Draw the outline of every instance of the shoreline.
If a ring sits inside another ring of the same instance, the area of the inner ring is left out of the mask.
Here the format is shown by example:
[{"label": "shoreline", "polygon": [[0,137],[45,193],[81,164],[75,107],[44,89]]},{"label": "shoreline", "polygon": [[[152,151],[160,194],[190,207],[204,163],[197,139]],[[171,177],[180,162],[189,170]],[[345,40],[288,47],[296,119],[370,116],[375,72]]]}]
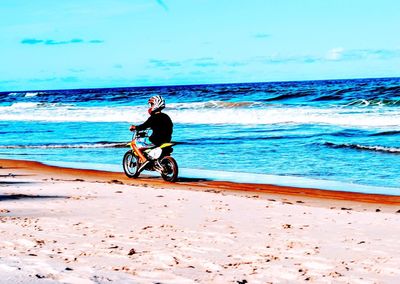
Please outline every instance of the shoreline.
[{"label": "shoreline", "polygon": [[[379,195],[387,195],[396,196],[400,195],[400,188],[371,185],[354,184],[354,183],[330,180],[311,179],[306,177],[284,176],[255,173],[212,170],[180,168],[180,178],[188,178],[193,180],[198,179],[213,181],[223,181],[235,184],[264,184],[295,188],[307,188],[334,191],[339,191],[361,193]],[[88,169],[110,172],[121,172],[121,166],[112,164],[103,164],[64,162],[45,161],[41,162],[47,165],[65,168]],[[157,176],[157,174],[151,174],[144,172],[151,176]]]},{"label": "shoreline", "polygon": [[161,178],[147,177],[131,180],[121,173],[53,167],[36,162],[0,160],[0,278],[5,283],[54,283],[89,284],[114,282],[139,284],[162,283],[166,284],[223,283],[234,284],[243,283],[395,283],[399,281],[400,243],[397,238],[400,233],[400,208],[399,197],[370,195],[284,187],[268,185],[241,184],[194,179],[184,179],[177,183],[166,183]]},{"label": "shoreline", "polygon": [[246,183],[242,183],[226,181],[217,181],[198,178],[180,178],[178,182],[174,183],[169,183],[164,181],[158,177],[143,175],[137,179],[131,179],[125,176],[124,172],[115,172],[54,166],[35,161],[4,159],[0,159],[0,166],[4,168],[18,169],[35,174],[47,175],[57,179],[70,178],[81,179],[87,181],[92,181],[111,182],[132,185],[149,185],[157,187],[178,188],[187,188],[193,190],[197,190],[206,191],[211,189],[217,191],[231,192],[253,194],[262,194],[279,196],[292,199],[297,197],[300,198],[330,200],[356,202],[387,205],[400,205],[400,195],[395,195],[375,194],[346,191],[329,190],[314,188],[306,188],[268,184]]}]

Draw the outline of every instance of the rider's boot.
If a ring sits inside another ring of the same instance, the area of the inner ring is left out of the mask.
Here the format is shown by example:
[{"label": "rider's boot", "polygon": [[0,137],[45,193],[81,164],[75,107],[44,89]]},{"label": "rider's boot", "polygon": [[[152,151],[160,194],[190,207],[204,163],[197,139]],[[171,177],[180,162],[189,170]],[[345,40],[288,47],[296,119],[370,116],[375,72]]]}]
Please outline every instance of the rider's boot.
[{"label": "rider's boot", "polygon": [[141,164],[138,170],[140,172],[147,166],[150,161],[148,160],[144,161],[146,162],[141,163]]}]

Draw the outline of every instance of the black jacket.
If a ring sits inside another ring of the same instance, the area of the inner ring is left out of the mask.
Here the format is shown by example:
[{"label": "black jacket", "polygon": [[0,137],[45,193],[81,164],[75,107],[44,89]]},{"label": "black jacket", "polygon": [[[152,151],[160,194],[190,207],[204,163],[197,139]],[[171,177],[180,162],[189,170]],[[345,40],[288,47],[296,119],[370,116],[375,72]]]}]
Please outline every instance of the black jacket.
[{"label": "black jacket", "polygon": [[148,128],[152,129],[152,133],[149,139],[154,145],[159,146],[164,143],[170,142],[172,137],[173,128],[173,124],[169,116],[164,113],[159,112],[154,114],[153,114],[142,124],[136,126],[136,130],[143,130]]}]

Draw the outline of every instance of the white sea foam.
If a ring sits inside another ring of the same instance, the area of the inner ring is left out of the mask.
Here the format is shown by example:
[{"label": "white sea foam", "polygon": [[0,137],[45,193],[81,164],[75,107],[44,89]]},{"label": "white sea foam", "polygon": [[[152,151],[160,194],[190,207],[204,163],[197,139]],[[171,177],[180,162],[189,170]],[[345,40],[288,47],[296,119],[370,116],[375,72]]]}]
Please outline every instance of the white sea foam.
[{"label": "white sea foam", "polygon": [[40,93],[36,92],[27,92],[25,95],[25,97],[28,97],[26,98],[30,97],[34,97],[38,95]]},{"label": "white sea foam", "polygon": [[40,105],[40,103],[34,102],[16,102],[18,103],[13,103],[12,105],[8,107],[4,107],[4,110],[10,109],[14,109],[16,110],[21,109],[32,108],[36,107]]},{"label": "white sea foam", "polygon": [[370,146],[356,145],[361,149],[363,149],[376,151],[383,152],[396,153],[400,153],[400,148],[391,147],[375,146]]},{"label": "white sea foam", "polygon": [[400,124],[400,110],[392,110],[384,112],[365,112],[364,110],[356,109],[351,110],[335,108],[327,109],[296,107],[288,108],[270,107],[268,108],[243,108],[235,109],[231,108],[199,109],[192,109],[174,110],[169,113],[175,122],[190,124],[241,124],[250,125],[289,124],[321,124],[336,125],[352,127],[384,127],[398,128]]},{"label": "white sea foam", "polygon": [[235,108],[241,108],[254,106],[254,107],[263,105],[259,102],[228,102],[224,101],[210,100],[212,101],[201,102],[179,103],[174,103],[168,104],[168,108],[171,109],[175,110],[192,109],[199,109],[220,108],[228,108],[226,109]]},{"label": "white sea foam", "polygon": [[331,144],[334,146],[344,148],[352,148],[362,150],[367,150],[380,152],[393,153],[400,153],[400,148],[393,147],[375,146],[371,146],[356,144],[341,144],[337,145],[335,144]]},{"label": "white sea foam", "polygon": [[[375,111],[353,108],[323,108],[301,107],[266,107],[262,108],[252,107],[225,107],[211,108],[194,104],[177,107],[178,105],[166,110],[175,123],[196,124],[231,124],[254,125],[283,124],[323,124],[353,127],[382,127],[400,128],[400,109],[379,110]],[[0,107],[0,120],[35,121],[77,121],[100,122],[124,122],[139,123],[147,118],[147,107],[116,106],[112,107],[80,107],[68,105],[46,104],[28,102],[24,103],[20,102],[6,107]]]}]

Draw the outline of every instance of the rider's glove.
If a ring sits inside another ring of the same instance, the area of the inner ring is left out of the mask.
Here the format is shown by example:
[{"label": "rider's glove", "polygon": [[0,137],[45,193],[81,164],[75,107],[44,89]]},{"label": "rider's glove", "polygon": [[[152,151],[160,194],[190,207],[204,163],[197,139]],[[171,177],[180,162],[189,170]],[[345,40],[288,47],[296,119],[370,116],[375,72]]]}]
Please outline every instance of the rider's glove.
[{"label": "rider's glove", "polygon": [[136,127],[135,125],[131,125],[129,130],[132,131],[133,131],[137,128]]}]

